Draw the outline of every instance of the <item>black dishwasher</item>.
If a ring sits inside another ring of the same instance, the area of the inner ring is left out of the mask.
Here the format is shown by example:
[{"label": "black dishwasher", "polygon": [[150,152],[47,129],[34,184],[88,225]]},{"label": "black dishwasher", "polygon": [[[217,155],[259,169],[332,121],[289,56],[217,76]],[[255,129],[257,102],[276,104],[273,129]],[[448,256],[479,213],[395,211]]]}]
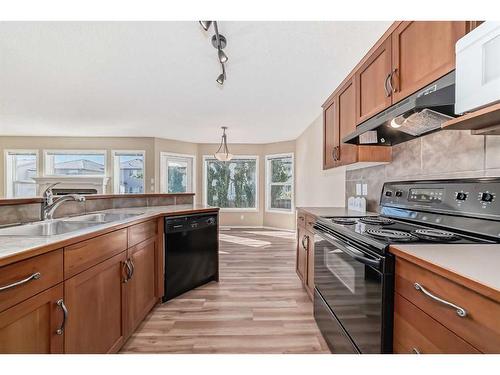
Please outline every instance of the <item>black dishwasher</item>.
[{"label": "black dishwasher", "polygon": [[216,214],[196,214],[192,215],[165,218],[165,273],[164,277],[165,291],[163,302],[167,301],[181,294],[208,282],[214,280],[218,281],[218,230]]}]

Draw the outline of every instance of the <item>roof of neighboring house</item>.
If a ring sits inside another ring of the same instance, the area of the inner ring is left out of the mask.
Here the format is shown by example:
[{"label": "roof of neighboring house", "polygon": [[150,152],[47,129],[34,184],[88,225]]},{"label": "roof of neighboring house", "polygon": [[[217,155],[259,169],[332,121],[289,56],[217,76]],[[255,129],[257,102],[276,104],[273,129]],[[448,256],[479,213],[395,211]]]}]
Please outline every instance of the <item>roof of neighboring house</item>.
[{"label": "roof of neighboring house", "polygon": [[94,171],[98,171],[100,172],[104,170],[104,165],[85,159],[81,159],[77,160],[69,161],[57,163],[54,166],[55,169],[74,169]]}]

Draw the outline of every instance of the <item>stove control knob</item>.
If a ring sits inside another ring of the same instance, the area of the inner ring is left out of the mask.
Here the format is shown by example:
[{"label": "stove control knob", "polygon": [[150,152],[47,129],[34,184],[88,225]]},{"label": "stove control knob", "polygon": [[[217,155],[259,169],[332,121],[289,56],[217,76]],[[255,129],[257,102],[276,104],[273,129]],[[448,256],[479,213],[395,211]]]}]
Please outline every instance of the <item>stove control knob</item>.
[{"label": "stove control knob", "polygon": [[215,218],[210,218],[208,219],[207,220],[207,224],[210,225],[214,225],[216,222]]},{"label": "stove control knob", "polygon": [[398,197],[402,197],[403,193],[402,191],[396,191],[395,196]]},{"label": "stove control knob", "polygon": [[465,201],[467,198],[467,194],[463,192],[458,192],[456,195],[456,199],[460,201]]},{"label": "stove control knob", "polygon": [[492,193],[484,192],[481,196],[481,201],[484,202],[492,202],[494,199],[494,195]]},{"label": "stove control knob", "polygon": [[385,194],[387,197],[391,197],[392,195],[392,191],[389,191],[389,190],[385,192]]}]

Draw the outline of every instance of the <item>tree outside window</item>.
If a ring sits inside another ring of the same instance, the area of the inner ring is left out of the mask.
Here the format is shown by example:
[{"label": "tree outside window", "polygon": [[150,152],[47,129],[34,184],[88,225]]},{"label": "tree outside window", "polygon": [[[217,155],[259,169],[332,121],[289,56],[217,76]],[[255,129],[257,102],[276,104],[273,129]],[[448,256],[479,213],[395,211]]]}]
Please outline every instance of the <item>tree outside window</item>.
[{"label": "tree outside window", "polygon": [[257,166],[257,158],[234,158],[229,162],[220,162],[215,159],[210,159],[205,160],[206,166],[206,196],[208,205],[224,208],[238,208],[242,209],[257,208],[257,174],[256,170]]}]

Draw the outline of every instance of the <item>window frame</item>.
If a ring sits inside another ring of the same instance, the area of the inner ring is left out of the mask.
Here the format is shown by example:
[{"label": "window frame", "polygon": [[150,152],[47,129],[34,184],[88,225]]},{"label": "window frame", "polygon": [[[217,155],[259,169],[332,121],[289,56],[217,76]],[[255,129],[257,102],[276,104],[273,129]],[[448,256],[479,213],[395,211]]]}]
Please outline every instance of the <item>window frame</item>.
[{"label": "window frame", "polygon": [[[43,177],[59,177],[63,178],[67,177],[76,178],[103,178],[108,177],[108,173],[107,158],[108,160],[107,150],[80,149],[44,149],[43,152]],[[75,175],[55,174],[57,173],[49,174],[48,171],[48,166],[47,166],[49,154],[53,153],[81,155],[104,155],[104,174],[82,175]]]},{"label": "window frame", "polygon": [[116,154],[141,154],[143,158],[143,177],[142,181],[143,189],[143,194],[147,193],[146,190],[146,150],[111,150],[112,167],[113,189],[113,193],[117,195],[140,194],[142,193],[119,193],[120,187],[120,168],[118,163],[119,159]]},{"label": "window frame", "polygon": [[[196,155],[190,154],[176,153],[164,151],[160,151],[160,193],[168,194],[168,180],[167,159],[172,158],[178,158],[191,159],[191,189],[187,189],[186,193],[195,193],[196,189]],[[177,194],[176,192],[171,194]]]},{"label": "window frame", "polygon": [[[265,183],[265,212],[271,213],[288,214],[295,214],[295,165],[294,152],[289,153],[271,154],[265,156],[265,174],[266,178]],[[271,161],[274,159],[287,158],[291,158],[292,166],[292,177],[290,183],[271,183]],[[283,209],[273,208],[270,206],[271,202],[271,197],[270,197],[272,185],[279,186],[291,185],[291,209]]]},{"label": "window frame", "polygon": [[[248,208],[227,208],[219,207],[221,212],[260,212],[260,202],[259,197],[260,191],[259,187],[260,183],[259,162],[259,155],[234,155],[231,161],[241,159],[254,159],[256,162],[255,174],[256,172],[255,181],[256,186],[255,191],[255,208],[252,207]],[[203,187],[202,193],[203,197],[203,204],[207,206],[207,169],[208,165],[207,161],[217,159],[212,155],[203,155],[203,175],[202,179]]]},{"label": "window frame", "polygon": [[[24,154],[31,154],[35,155],[36,159],[36,177],[40,177],[40,168],[39,149],[4,149],[4,194],[6,198],[12,199],[23,198],[27,197],[15,197],[14,194],[13,185],[14,181],[11,180],[13,169],[10,160],[10,154],[17,154],[19,155]],[[32,197],[37,197],[37,182],[32,183],[35,185],[35,195]]]}]

